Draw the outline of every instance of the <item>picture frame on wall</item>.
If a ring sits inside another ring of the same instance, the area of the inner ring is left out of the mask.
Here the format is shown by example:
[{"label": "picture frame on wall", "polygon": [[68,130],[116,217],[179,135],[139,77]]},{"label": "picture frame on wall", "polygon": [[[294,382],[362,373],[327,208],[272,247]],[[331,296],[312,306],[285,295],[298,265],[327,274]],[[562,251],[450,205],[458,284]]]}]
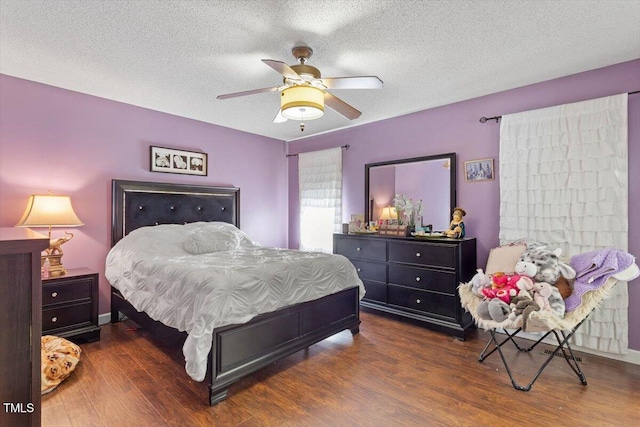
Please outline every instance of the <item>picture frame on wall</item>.
[{"label": "picture frame on wall", "polygon": [[466,161],[464,170],[465,174],[465,182],[474,182],[487,181],[494,180],[495,176],[493,158],[488,158],[484,159],[480,159],[476,160]]},{"label": "picture frame on wall", "polygon": [[150,171],[155,172],[171,173],[193,175],[207,176],[208,172],[208,156],[206,153],[184,150],[180,150],[163,147],[151,146],[150,161]]}]

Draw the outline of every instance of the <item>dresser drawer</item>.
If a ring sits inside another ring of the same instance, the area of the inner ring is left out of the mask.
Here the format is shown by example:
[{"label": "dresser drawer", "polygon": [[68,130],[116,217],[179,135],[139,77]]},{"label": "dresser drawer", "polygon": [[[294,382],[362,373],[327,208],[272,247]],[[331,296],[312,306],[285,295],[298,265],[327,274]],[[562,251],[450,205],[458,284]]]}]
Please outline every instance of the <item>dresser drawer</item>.
[{"label": "dresser drawer", "polygon": [[436,291],[453,295],[457,295],[457,288],[456,277],[454,273],[407,266],[395,264],[389,264],[388,269],[388,281],[391,283],[420,289]]},{"label": "dresser drawer", "polygon": [[84,324],[92,324],[92,303],[90,302],[80,304],[70,305],[43,310],[42,317],[42,332],[46,331]]},{"label": "dresser drawer", "polygon": [[387,303],[387,287],[386,283],[379,282],[367,280],[362,280],[365,287],[366,293],[363,299],[366,300],[370,300],[380,302]]},{"label": "dresser drawer", "polygon": [[389,285],[388,290],[388,304],[397,306],[428,314],[435,314],[450,318],[455,318],[457,309],[458,299],[454,296],[420,290],[399,286]]},{"label": "dresser drawer", "polygon": [[444,267],[452,269],[456,267],[456,247],[451,245],[443,244],[431,244],[407,242],[389,242],[388,246],[389,252],[389,261],[395,262]]},{"label": "dresser drawer", "polygon": [[344,238],[340,236],[336,236],[335,245],[335,253],[343,255],[351,259],[365,259],[381,261],[386,261],[386,242],[383,240],[377,240],[374,238]]},{"label": "dresser drawer", "polygon": [[92,279],[79,279],[68,282],[59,283],[44,284],[42,293],[43,301],[43,306],[62,303],[84,299],[88,300],[91,298],[92,288]]},{"label": "dresser drawer", "polygon": [[359,277],[363,280],[372,280],[382,282],[386,282],[387,278],[386,271],[388,266],[384,263],[356,260],[350,260],[355,267],[358,273]]}]

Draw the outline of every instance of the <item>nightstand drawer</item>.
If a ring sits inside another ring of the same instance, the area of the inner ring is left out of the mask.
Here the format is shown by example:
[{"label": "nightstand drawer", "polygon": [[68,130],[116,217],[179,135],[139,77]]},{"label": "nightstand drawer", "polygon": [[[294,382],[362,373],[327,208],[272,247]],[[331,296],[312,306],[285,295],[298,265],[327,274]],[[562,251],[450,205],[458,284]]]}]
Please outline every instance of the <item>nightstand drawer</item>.
[{"label": "nightstand drawer", "polygon": [[42,335],[55,335],[73,340],[94,341],[100,339],[100,328],[98,322],[98,291],[99,275],[88,268],[68,269],[66,274],[42,280],[42,299],[43,303],[42,324]]},{"label": "nightstand drawer", "polygon": [[388,246],[389,254],[389,261],[403,263],[409,263],[421,265],[437,266],[445,268],[456,268],[456,247],[450,245],[432,244],[405,242],[390,242]]},{"label": "nightstand drawer", "polygon": [[42,331],[48,331],[73,326],[77,326],[92,323],[92,305],[91,301],[86,303],[71,305],[43,310],[42,317]]},{"label": "nightstand drawer", "polygon": [[63,303],[80,300],[90,300],[92,291],[92,280],[88,279],[79,279],[63,283],[59,283],[45,284],[43,287],[43,306]]}]

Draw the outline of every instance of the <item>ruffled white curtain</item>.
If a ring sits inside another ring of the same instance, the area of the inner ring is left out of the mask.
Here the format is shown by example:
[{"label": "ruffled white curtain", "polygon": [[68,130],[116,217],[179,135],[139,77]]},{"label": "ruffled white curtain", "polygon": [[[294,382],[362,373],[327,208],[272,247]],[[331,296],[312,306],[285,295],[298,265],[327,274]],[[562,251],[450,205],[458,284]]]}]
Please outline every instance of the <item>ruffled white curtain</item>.
[{"label": "ruffled white curtain", "polygon": [[[608,247],[614,247],[626,251],[628,247],[628,147],[627,94],[602,98],[503,116],[500,131],[500,242],[527,238],[562,248],[564,257],[568,258],[576,254]],[[614,295],[589,317],[574,336],[573,341],[578,346],[614,353],[626,353],[628,349],[628,296],[626,283],[619,283],[614,289]]]},{"label": "ruffled white curtain", "polygon": [[300,214],[300,249],[305,250],[332,253],[333,247],[333,233],[338,232],[341,226],[342,212],[342,148],[335,148],[312,152],[298,154]]}]

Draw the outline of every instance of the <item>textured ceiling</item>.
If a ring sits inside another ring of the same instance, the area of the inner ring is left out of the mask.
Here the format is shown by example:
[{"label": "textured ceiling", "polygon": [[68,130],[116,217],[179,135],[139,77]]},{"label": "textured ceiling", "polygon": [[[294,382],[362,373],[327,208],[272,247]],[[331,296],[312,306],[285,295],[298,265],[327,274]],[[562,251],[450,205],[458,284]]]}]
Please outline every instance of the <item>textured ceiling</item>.
[{"label": "textured ceiling", "polygon": [[[640,0],[503,1],[408,1],[345,0],[285,1],[61,1],[0,0],[0,73],[282,140],[289,140],[355,125],[359,125],[622,62],[640,57]],[[306,122],[304,135],[299,131],[299,122],[271,123],[279,107],[279,93],[266,93],[217,101],[217,95],[282,84],[282,77],[260,59],[273,59],[295,64],[290,48],[300,43],[313,47],[314,53],[308,63],[320,69],[324,77],[375,75],[385,81],[382,90],[335,90],[331,92],[364,113],[360,118],[351,121],[328,109],[321,119]]]}]

